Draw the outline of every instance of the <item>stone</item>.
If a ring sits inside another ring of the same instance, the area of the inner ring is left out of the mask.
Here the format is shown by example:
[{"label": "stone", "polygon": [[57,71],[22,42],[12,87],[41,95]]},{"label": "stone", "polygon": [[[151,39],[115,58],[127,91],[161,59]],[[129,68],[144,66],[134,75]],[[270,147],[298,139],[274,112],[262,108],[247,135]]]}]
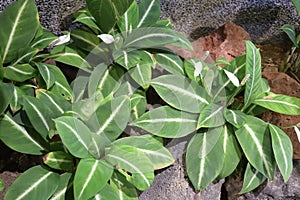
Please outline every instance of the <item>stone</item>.
[{"label": "stone", "polygon": [[[245,53],[245,40],[250,40],[250,36],[242,27],[238,26],[231,22],[230,21],[213,32],[209,35],[204,37],[200,37],[200,38],[192,42],[192,45],[195,51],[191,51],[181,48],[173,48],[181,57],[188,59],[193,58],[199,58],[209,63],[212,63],[217,60],[221,58],[225,58],[229,61],[233,60],[236,57]],[[206,55],[209,51],[210,59]]]},{"label": "stone", "polygon": [[231,21],[243,27],[251,36],[251,40],[257,43],[269,42],[270,43],[277,43],[282,42],[287,39],[286,35],[279,29],[284,24],[289,23],[299,27],[299,16],[290,0],[211,0],[180,0],[160,0],[162,13],[162,18],[169,18],[175,24],[174,28],[191,39],[196,39],[202,36],[207,35],[227,22]]},{"label": "stone", "polygon": [[[271,72],[265,71],[267,72],[263,72],[263,77],[267,79],[269,83],[272,92],[279,94],[283,94],[295,97],[300,98],[300,84],[294,79],[288,76],[287,74],[279,72]],[[300,121],[300,116],[298,115],[285,115],[269,111],[268,111],[263,114],[262,119],[267,122],[269,122],[276,125],[280,127],[286,127],[295,125],[299,123]],[[300,159],[300,145],[296,134],[293,128],[289,128],[287,129],[283,129],[291,139],[293,146],[294,153],[293,156],[294,159]]]},{"label": "stone", "polygon": [[263,200],[261,199],[268,200],[293,200],[300,199],[300,190],[299,192],[300,184],[300,160],[293,160],[294,167],[291,175],[289,179],[285,184],[279,170],[277,168],[275,171],[274,180],[267,180],[257,188],[250,192],[240,195],[238,194],[242,187],[243,178],[241,175],[235,176],[231,176],[227,178],[224,184],[224,188],[225,187],[228,195],[227,198],[229,200]]}]

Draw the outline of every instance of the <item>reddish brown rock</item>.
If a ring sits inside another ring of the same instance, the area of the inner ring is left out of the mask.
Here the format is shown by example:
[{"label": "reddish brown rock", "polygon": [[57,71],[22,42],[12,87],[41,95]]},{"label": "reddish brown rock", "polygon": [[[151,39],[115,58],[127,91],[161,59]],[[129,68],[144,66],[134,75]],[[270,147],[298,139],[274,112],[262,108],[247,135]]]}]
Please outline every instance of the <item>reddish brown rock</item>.
[{"label": "reddish brown rock", "polygon": [[[283,94],[300,98],[300,84],[295,80],[287,75],[288,74],[277,72],[272,72],[266,71],[262,73],[264,74],[263,75],[268,81],[272,92],[280,94]],[[286,127],[295,125],[299,123],[300,123],[300,116],[298,115],[295,116],[287,115],[280,114],[269,111],[265,112],[262,117],[263,120],[271,123],[276,125],[280,127]],[[283,129],[291,139],[292,143],[293,143],[294,153],[294,159],[300,159],[300,144],[297,138],[297,136],[293,128],[289,128],[287,129]]]},{"label": "reddish brown rock", "polygon": [[205,61],[211,62],[224,57],[229,61],[238,56],[245,53],[245,45],[244,40],[250,40],[250,36],[242,27],[238,26],[231,22],[229,22],[224,25],[206,37],[202,37],[191,43],[193,44],[194,51],[190,51],[185,49],[179,48],[175,50],[177,54],[184,58],[190,59],[191,58],[202,58],[206,57],[206,51],[208,51],[211,58],[211,61],[209,58]]}]

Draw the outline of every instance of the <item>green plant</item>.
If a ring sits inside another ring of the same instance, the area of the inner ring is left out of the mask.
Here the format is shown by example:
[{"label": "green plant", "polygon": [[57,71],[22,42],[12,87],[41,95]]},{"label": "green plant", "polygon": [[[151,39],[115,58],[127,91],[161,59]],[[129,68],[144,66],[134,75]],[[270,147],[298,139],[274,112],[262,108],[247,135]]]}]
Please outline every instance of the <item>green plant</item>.
[{"label": "green plant", "polygon": [[[297,72],[299,67],[300,61],[300,53],[299,48],[300,34],[297,35],[294,26],[289,24],[284,24],[280,29],[284,31],[288,36],[292,42],[294,44],[293,45],[287,57],[282,66],[280,66],[279,71],[284,72],[290,72],[296,80],[300,81],[298,77],[295,75]],[[299,1],[295,0],[291,0],[293,3],[299,15],[300,11],[300,6]]]},{"label": "green plant", "polygon": [[[186,159],[188,176],[197,190],[203,189],[215,179],[229,176],[236,168],[242,158],[248,162],[242,193],[252,190],[268,178],[272,180],[276,163],[286,182],[292,170],[292,147],[289,139],[282,130],[253,116],[262,113],[264,108],[286,114],[300,114],[300,99],[271,93],[265,80],[261,78],[260,53],[250,41],[246,42],[247,52],[222,68],[217,65],[208,65],[197,59],[184,61],[165,46],[174,45],[191,49],[191,43],[180,34],[172,30],[169,20],[159,20],[160,9],[158,0],[142,1],[138,4],[132,0],[109,1],[105,0],[87,0],[87,7],[75,13],[76,21],[85,25],[69,33],[71,40],[54,48],[49,54],[41,52],[28,61],[35,74],[23,80],[14,80],[6,74],[13,60],[4,60],[1,87],[1,103],[0,138],[6,145],[19,152],[43,156],[44,160],[43,164],[31,168],[22,174],[8,190],[5,199],[137,199],[137,190],[147,190],[154,179],[154,170],[170,166],[174,161],[172,155],[163,145],[163,138],[176,138],[194,134],[193,138],[188,144]],[[33,0],[21,0],[6,9],[0,16],[7,19],[7,15],[20,16],[17,11],[22,8],[25,14],[35,12],[29,20],[37,19]],[[43,63],[48,59],[53,59],[59,62],[79,68],[78,75],[70,86],[58,67]],[[149,87],[153,87],[166,105],[147,111]],[[166,75],[151,78],[157,64],[165,71]],[[29,39],[24,38],[20,41],[30,43],[35,34]],[[18,87],[23,92],[16,98],[16,92]],[[46,45],[57,43],[57,37]],[[20,24],[7,21],[13,27]],[[1,44],[0,49],[6,49],[6,44]],[[13,109],[12,105],[18,105],[17,109]]]}]

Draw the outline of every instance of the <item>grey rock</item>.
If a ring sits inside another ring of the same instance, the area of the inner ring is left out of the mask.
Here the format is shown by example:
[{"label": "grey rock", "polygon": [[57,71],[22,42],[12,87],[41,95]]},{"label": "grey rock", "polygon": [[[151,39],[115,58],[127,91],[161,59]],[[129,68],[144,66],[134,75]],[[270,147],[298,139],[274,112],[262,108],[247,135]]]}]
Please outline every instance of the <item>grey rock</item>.
[{"label": "grey rock", "polygon": [[242,26],[250,35],[252,40],[256,42],[266,42],[277,43],[287,38],[283,32],[279,28],[284,24],[289,23],[299,27],[299,17],[290,0],[185,0],[181,1],[175,0],[160,0],[162,11],[162,18],[170,18],[175,25],[175,30],[185,34],[185,35],[191,39],[196,39],[200,36],[206,35],[227,22],[231,21],[238,25]]}]

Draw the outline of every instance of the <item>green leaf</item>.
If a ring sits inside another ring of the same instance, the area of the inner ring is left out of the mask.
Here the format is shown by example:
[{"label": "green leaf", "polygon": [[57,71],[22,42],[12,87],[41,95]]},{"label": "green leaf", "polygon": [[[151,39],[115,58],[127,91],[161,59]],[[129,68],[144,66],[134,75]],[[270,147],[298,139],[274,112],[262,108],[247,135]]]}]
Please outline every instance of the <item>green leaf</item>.
[{"label": "green leaf", "polygon": [[121,67],[114,65],[113,65],[109,67],[103,64],[101,64],[95,68],[92,73],[90,77],[90,80],[88,86],[88,93],[90,97],[97,91],[101,91],[101,94],[102,92],[104,98],[105,98],[113,93],[117,90],[120,85],[122,81],[122,77],[124,76],[124,71]]},{"label": "green leaf", "polygon": [[135,147],[137,150],[143,152],[151,161],[155,170],[160,169],[166,167],[170,165],[174,162],[174,160],[172,156],[168,150],[158,141],[152,136],[148,135],[144,135],[142,136],[135,136],[123,138],[119,139],[112,143],[113,147],[114,146],[126,145]]},{"label": "green leaf", "polygon": [[223,105],[211,104],[207,105],[209,106],[204,107],[201,112],[199,117],[198,122],[197,129],[204,127],[210,128],[220,126],[224,124],[225,122],[224,113],[223,115],[224,107]]},{"label": "green leaf", "polygon": [[291,0],[293,3],[298,13],[299,15],[300,13],[300,2],[297,0]]},{"label": "green leaf", "polygon": [[164,75],[152,80],[151,85],[156,91],[162,99],[172,106],[178,109],[189,112],[194,113],[199,113],[205,106],[209,104],[209,96],[203,88],[196,82],[188,79],[182,76],[174,75]]},{"label": "green leaf", "polygon": [[198,115],[192,114],[185,112],[176,110],[168,106],[164,106],[152,110],[146,113],[139,118],[133,122],[133,125],[141,128],[153,134],[161,137],[172,138],[177,138],[185,136],[196,130]]},{"label": "green leaf", "polygon": [[290,115],[300,115],[300,98],[293,97],[285,95],[279,94],[275,94],[270,92],[266,94],[259,98],[254,101],[254,104],[258,105],[278,113]]},{"label": "green leaf", "polygon": [[129,7],[133,1],[134,0],[117,0],[113,1],[107,0],[88,0],[86,1],[88,9],[94,18],[95,18],[96,22],[100,28],[103,32],[107,33],[112,29],[116,22],[126,11]]},{"label": "green leaf", "polygon": [[68,199],[67,196],[68,190],[71,186],[70,185],[70,181],[72,177],[72,173],[65,173],[60,175],[60,180],[57,188],[56,191],[50,199],[51,200],[63,200]]},{"label": "green leaf", "polygon": [[261,61],[261,57],[259,51],[252,42],[248,41],[246,41],[246,74],[249,74],[250,76],[248,80],[246,82],[244,98],[244,107],[242,108],[247,108],[257,97],[259,95],[264,92],[261,87],[262,77]]},{"label": "green leaf", "polygon": [[6,110],[12,99],[14,94],[14,88],[13,84],[7,83],[3,83],[1,80],[0,85],[0,114],[1,114]]},{"label": "green leaf", "polygon": [[52,68],[48,67],[48,64],[40,63],[36,63],[36,65],[45,83],[46,83],[47,89],[48,90],[55,84],[56,78],[56,74],[54,70]]},{"label": "green leaf", "polygon": [[126,127],[129,120],[130,114],[130,101],[128,97],[126,96],[120,96],[115,98],[100,106],[96,112],[87,123],[97,135],[103,135],[105,136],[112,141],[116,139],[123,132]]},{"label": "green leaf", "polygon": [[154,169],[152,164],[150,160],[145,154],[134,147],[132,146],[122,145],[118,145],[114,146],[114,145],[109,149],[108,148],[107,153],[105,159],[106,160],[113,165],[125,170],[131,174],[132,175],[127,175],[127,180],[137,187],[140,190],[145,190],[149,188],[154,179]]},{"label": "green leaf", "polygon": [[136,188],[132,184],[127,181],[125,176],[119,172],[117,171],[115,171],[111,179],[110,185],[116,192],[117,190],[118,198],[115,199],[118,199],[123,200],[121,199],[128,200],[138,200],[138,196]]},{"label": "green leaf", "polygon": [[74,50],[68,47],[67,46],[63,52],[55,54],[49,56],[48,59],[53,59],[56,61],[61,62],[68,65],[76,67],[83,70],[87,72],[91,72],[91,67],[89,63],[83,58]]},{"label": "green leaf", "polygon": [[10,80],[18,82],[22,82],[31,78],[35,76],[34,75],[35,70],[31,65],[27,64],[20,64],[22,65],[9,66],[5,68],[4,73],[4,78],[6,78]]},{"label": "green leaf", "polygon": [[272,146],[276,162],[282,175],[285,182],[287,182],[292,172],[293,168],[293,147],[290,139],[285,132],[284,132],[279,128],[275,125],[269,124],[269,129],[271,133],[272,142]]},{"label": "green leaf", "polygon": [[187,39],[181,34],[170,29],[162,28],[153,27],[149,28],[141,28],[133,30],[124,40],[124,47],[127,48],[139,49],[152,48],[157,48],[161,47],[161,48],[168,44],[185,48],[192,50],[193,49],[188,39]]},{"label": "green leaf", "polygon": [[1,191],[5,188],[5,184],[3,180],[0,178],[0,191]]},{"label": "green leaf", "polygon": [[245,118],[246,118],[246,114],[238,110],[236,110],[226,109],[225,112],[225,117],[226,121],[233,125],[235,127],[239,129],[240,128],[246,123]]},{"label": "green leaf", "polygon": [[242,128],[238,129],[236,132],[236,136],[250,164],[254,167],[265,176],[271,179],[274,177],[275,163],[272,147],[271,141],[270,134],[267,129],[267,124],[263,121],[255,117],[247,116],[246,121]]},{"label": "green leaf", "polygon": [[37,98],[44,103],[45,106],[46,104],[53,114],[53,118],[59,117],[61,115],[65,112],[71,110],[71,106],[70,102],[63,98],[62,96],[56,95],[50,92],[48,92],[41,90],[37,90],[36,93]]},{"label": "green leaf", "polygon": [[235,138],[233,130],[231,130],[226,124],[223,129],[223,141],[224,155],[225,155],[223,167],[221,171],[218,176],[219,179],[225,178],[226,177],[233,173],[234,169],[235,171],[240,161],[242,155],[241,150]]},{"label": "green leaf", "polygon": [[130,99],[131,105],[131,121],[138,119],[142,114],[144,114],[147,108],[147,100],[145,94],[137,93],[132,94]]},{"label": "green leaf", "polygon": [[16,54],[17,54],[18,58],[14,60],[14,62],[10,65],[12,66],[16,66],[18,64],[25,64],[30,63],[33,58],[38,52],[39,50],[37,48],[25,47],[24,48],[19,50]]},{"label": "green leaf", "polygon": [[137,26],[137,28],[144,27],[148,27],[155,23],[155,22],[159,20],[160,16],[160,5],[159,1],[155,0],[143,0],[138,4],[139,10],[139,22]]},{"label": "green leaf", "polygon": [[151,81],[152,73],[152,65],[150,64],[137,64],[136,67],[132,68],[129,72],[132,78],[141,86],[146,90],[148,89],[150,81]]},{"label": "green leaf", "polygon": [[176,75],[184,75],[183,65],[183,61],[180,58],[180,57],[174,54],[166,53],[159,53],[155,55],[156,60],[158,65],[160,66],[169,72]]},{"label": "green leaf", "polygon": [[239,193],[239,194],[243,194],[247,192],[249,192],[253,190],[263,183],[266,179],[266,177],[254,168],[248,163],[245,174],[244,175],[244,181],[242,189]]},{"label": "green leaf", "polygon": [[92,197],[98,193],[107,183],[107,181],[111,178],[113,171],[113,167],[106,163],[105,161],[101,160],[96,160],[92,158],[88,158],[84,159],[81,159],[79,163],[75,174],[74,183],[74,192],[75,200],[78,199],[78,200],[83,199],[83,200],[88,199]]},{"label": "green leaf", "polygon": [[90,144],[92,143],[92,134],[88,128],[84,123],[77,119],[69,116],[64,116],[58,118],[54,120],[58,131],[59,136],[60,136],[64,144],[71,153],[73,155],[80,158],[84,158],[88,157]]},{"label": "green leaf", "polygon": [[21,0],[8,6],[5,10],[0,13],[0,26],[2,30],[0,33],[0,39],[1,37],[0,44],[2,50],[1,54],[3,63],[7,63],[11,61],[17,57],[15,52],[22,48],[29,46],[29,44],[34,37],[39,25],[37,8],[33,0]]},{"label": "green leaf", "polygon": [[25,128],[17,123],[16,123],[12,117],[5,114],[1,120],[0,121],[0,137],[1,139],[7,146],[16,151],[23,153],[35,155],[42,155],[45,149],[36,138],[38,136],[33,136],[27,132]]},{"label": "green leaf", "polygon": [[31,168],[25,172],[15,180],[15,181],[9,188],[5,196],[5,200],[22,200],[45,199],[45,200],[50,198],[51,196],[55,191],[58,186],[59,179],[59,175],[53,172],[47,170],[40,166],[36,166]]},{"label": "green leaf", "polygon": [[[110,184],[106,184],[102,190],[95,195],[91,200],[108,199],[121,200],[123,199],[122,196],[120,197],[119,191],[114,189]],[[125,197],[124,200],[126,199]]]},{"label": "green leaf", "polygon": [[131,50],[127,52],[125,51],[118,51],[114,52],[113,56],[115,61],[126,69],[128,70],[134,67],[138,64],[149,64],[154,65],[154,62],[152,56],[149,52],[141,50]]},{"label": "green leaf", "polygon": [[42,29],[42,35],[36,38],[31,42],[30,47],[33,48],[37,48],[41,50],[47,47],[51,44],[56,40],[58,39],[58,36],[55,35],[51,32],[45,29]]},{"label": "green leaf", "polygon": [[299,46],[297,42],[296,34],[294,26],[293,26],[289,24],[286,24],[280,27],[280,29],[284,31],[288,36],[293,43],[295,47],[299,47]]},{"label": "green leaf", "polygon": [[56,76],[56,80],[54,85],[52,86],[51,91],[52,92],[58,95],[60,95],[64,97],[65,99],[69,100],[73,100],[73,95],[72,90],[66,78],[60,69],[56,66],[47,64],[47,66],[49,70],[55,72]]},{"label": "green leaf", "polygon": [[55,113],[51,111],[47,105],[50,102],[43,102],[38,99],[34,97],[28,96],[24,99],[24,108],[29,119],[31,123],[37,132],[45,139],[47,139],[48,133],[50,129],[53,125],[55,123],[51,120],[53,119],[57,117],[58,117]]},{"label": "green leaf", "polygon": [[69,154],[61,151],[54,151],[56,152],[51,152],[47,154],[44,158],[44,163],[50,167],[54,169],[65,171],[68,171],[73,169],[74,165],[73,161],[73,157]]},{"label": "green leaf", "polygon": [[78,11],[79,16],[76,16],[75,20],[72,22],[79,22],[97,30],[99,30],[99,28],[95,22],[95,20],[93,16],[91,16],[90,12],[86,10],[82,10]]},{"label": "green leaf", "polygon": [[121,32],[129,33],[134,29],[137,27],[139,20],[139,8],[136,1],[133,1],[131,5],[121,18],[117,21],[118,26]]},{"label": "green leaf", "polygon": [[224,151],[222,143],[223,139],[221,135],[223,127],[219,127],[217,128],[211,129],[207,132],[196,133],[192,139],[189,144],[187,148],[186,161],[186,165],[188,176],[196,190],[201,190],[206,188],[219,174],[223,167],[224,159]]}]

